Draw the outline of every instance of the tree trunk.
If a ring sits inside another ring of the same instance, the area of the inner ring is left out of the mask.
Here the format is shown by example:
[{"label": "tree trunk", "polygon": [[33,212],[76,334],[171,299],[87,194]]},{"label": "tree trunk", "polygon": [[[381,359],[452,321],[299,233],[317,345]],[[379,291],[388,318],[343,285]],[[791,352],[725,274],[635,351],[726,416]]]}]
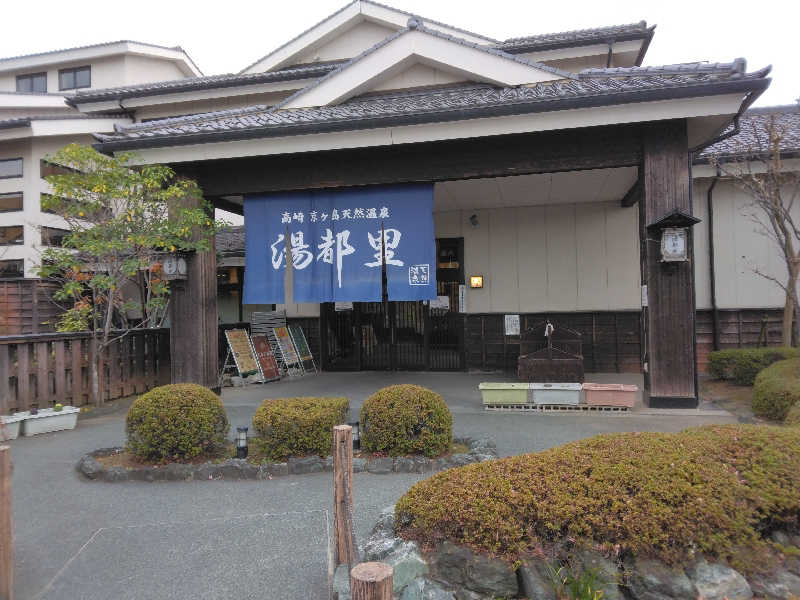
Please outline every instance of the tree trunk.
[{"label": "tree trunk", "polygon": [[797,268],[791,267],[786,287],[786,293],[785,304],[783,312],[782,327],[782,345],[786,347],[792,346],[792,338],[796,290],[798,275]]}]

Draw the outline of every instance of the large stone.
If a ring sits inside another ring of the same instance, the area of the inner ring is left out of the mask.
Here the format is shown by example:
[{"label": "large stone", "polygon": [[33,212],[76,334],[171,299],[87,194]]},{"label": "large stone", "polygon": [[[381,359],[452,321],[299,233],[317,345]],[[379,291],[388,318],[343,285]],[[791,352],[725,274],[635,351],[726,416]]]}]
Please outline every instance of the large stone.
[{"label": "large stone", "polygon": [[364,544],[362,550],[363,560],[366,562],[374,561],[381,562],[388,556],[396,552],[402,547],[405,542],[400,538],[382,535],[373,535]]},{"label": "large stone", "polygon": [[104,468],[101,463],[91,456],[87,455],[78,462],[78,470],[89,479],[94,480],[98,478],[102,475]]},{"label": "large stone", "polygon": [[399,457],[394,459],[393,464],[393,468],[394,472],[403,473],[411,473],[415,472],[416,464],[413,458],[403,457]]},{"label": "large stone", "polygon": [[616,563],[594,550],[584,549],[576,552],[575,556],[576,566],[580,567],[584,570],[594,570],[602,586],[604,600],[623,600],[623,596],[620,588],[620,576]]},{"label": "large stone", "polygon": [[165,479],[171,481],[187,481],[192,480],[194,476],[193,472],[193,468],[191,465],[178,463],[169,463],[164,470]]},{"label": "large stone", "polygon": [[450,583],[458,585],[463,585],[466,579],[464,569],[467,562],[472,559],[473,554],[469,549],[459,546],[448,541],[445,541],[436,548],[430,557],[435,570],[442,579]]},{"label": "large stone", "polygon": [[519,579],[522,587],[521,592],[525,597],[534,600],[556,600],[556,595],[546,561],[543,559],[528,559],[522,561],[519,571]]},{"label": "large stone", "polygon": [[393,466],[393,462],[392,458],[385,457],[383,458],[375,458],[367,462],[366,470],[373,474],[388,474],[392,472]]},{"label": "large stone", "polygon": [[366,470],[367,460],[364,458],[357,457],[353,459],[353,469],[354,473],[362,472]]},{"label": "large stone", "polygon": [[324,459],[323,466],[323,470],[326,472],[332,472],[333,470],[333,456],[328,456]]},{"label": "large stone", "polygon": [[218,465],[218,471],[222,479],[227,480],[239,480],[243,478],[242,465],[241,463],[246,461],[238,459],[230,459],[223,462]]},{"label": "large stone", "polygon": [[470,450],[482,448],[489,448],[496,449],[496,444],[494,438],[487,436],[471,440],[468,445]]},{"label": "large stone", "polygon": [[429,569],[427,564],[423,559],[419,551],[417,544],[413,542],[404,542],[381,561],[393,567],[393,593],[398,594],[414,579],[428,573]]},{"label": "large stone", "polygon": [[111,467],[104,470],[102,474],[102,479],[107,482],[120,482],[129,480],[129,474],[126,468],[118,467]]},{"label": "large stone", "polygon": [[519,590],[516,574],[506,562],[480,554],[475,554],[470,549],[445,541],[430,556],[435,570],[441,579],[455,586],[460,586],[477,593],[489,596],[510,597],[516,596]]},{"label": "large stone", "polygon": [[475,459],[475,462],[483,462],[496,459],[497,457],[496,455],[480,453],[477,453],[473,455]]},{"label": "large stone", "polygon": [[322,472],[325,467],[321,458],[317,456],[307,456],[309,457],[295,458],[289,458],[288,464],[290,474],[305,474]]},{"label": "large stone", "polygon": [[751,588],[743,576],[732,568],[718,563],[709,563],[704,559],[698,559],[686,572],[704,600],[749,600],[753,595]]},{"label": "large stone", "polygon": [[782,568],[769,575],[765,576],[757,576],[750,582],[752,591],[756,596],[766,598],[770,600],[788,600],[791,598],[800,598],[800,576]]},{"label": "large stone", "polygon": [[672,569],[657,560],[636,558],[625,565],[629,576],[628,587],[631,596],[636,600],[695,600],[698,596],[697,590],[686,574],[683,569]]},{"label": "large stone", "polygon": [[449,461],[452,466],[457,467],[466,465],[476,461],[473,455],[462,453],[458,453],[456,454],[452,454]]},{"label": "large stone", "polygon": [[400,600],[454,600],[455,596],[453,592],[446,589],[439,583],[424,577],[419,577],[410,582],[404,589],[400,596]]},{"label": "large stone", "polygon": [[800,575],[800,558],[796,556],[786,557],[784,564],[785,568],[792,573],[796,575]]},{"label": "large stone", "polygon": [[334,600],[350,600],[351,596],[350,589],[350,570],[348,564],[341,564],[336,569],[333,580],[333,584]]},{"label": "large stone", "polygon": [[280,476],[284,476],[289,474],[289,466],[287,462],[282,462],[278,463],[268,463],[266,466],[267,473],[273,477]]},{"label": "large stone", "polygon": [[394,530],[395,504],[385,508],[381,512],[377,521],[372,530],[372,534],[381,533],[385,535],[394,536]]}]

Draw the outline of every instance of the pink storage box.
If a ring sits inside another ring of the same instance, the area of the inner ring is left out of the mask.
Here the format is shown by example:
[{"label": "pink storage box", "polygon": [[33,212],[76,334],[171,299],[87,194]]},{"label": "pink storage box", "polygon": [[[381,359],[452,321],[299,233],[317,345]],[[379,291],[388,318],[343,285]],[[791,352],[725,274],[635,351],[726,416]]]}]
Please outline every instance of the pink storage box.
[{"label": "pink storage box", "polygon": [[632,408],[635,402],[638,389],[637,385],[611,384],[583,383],[583,389],[585,392],[585,401],[588,406],[604,406],[625,407]]}]

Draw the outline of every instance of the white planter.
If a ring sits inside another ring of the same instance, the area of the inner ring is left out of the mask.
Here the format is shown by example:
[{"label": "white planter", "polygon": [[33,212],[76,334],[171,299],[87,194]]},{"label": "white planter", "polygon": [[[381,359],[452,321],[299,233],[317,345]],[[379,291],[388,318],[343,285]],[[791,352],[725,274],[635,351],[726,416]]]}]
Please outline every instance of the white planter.
[{"label": "white planter", "polygon": [[530,383],[534,403],[538,405],[578,405],[580,402],[580,393],[583,386],[579,383]]},{"label": "white planter", "polygon": [[5,415],[0,417],[4,423],[8,437],[7,440],[12,440],[18,437],[22,421],[29,417],[29,412],[19,412],[12,415]]},{"label": "white planter", "polygon": [[78,407],[64,406],[61,411],[56,411],[51,408],[39,410],[37,414],[27,416],[23,422],[23,435],[27,437],[39,434],[75,428],[79,411]]}]

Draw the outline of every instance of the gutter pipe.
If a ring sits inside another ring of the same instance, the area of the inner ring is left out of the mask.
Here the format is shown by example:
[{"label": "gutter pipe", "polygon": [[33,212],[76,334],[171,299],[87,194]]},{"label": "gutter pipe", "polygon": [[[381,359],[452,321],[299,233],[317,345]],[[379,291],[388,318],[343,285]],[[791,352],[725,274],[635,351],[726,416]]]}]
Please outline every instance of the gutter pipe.
[{"label": "gutter pipe", "polygon": [[716,294],[715,257],[714,230],[713,191],[721,176],[719,167],[717,167],[716,173],[707,192],[707,224],[709,251],[708,249],[709,265],[710,289],[712,312],[712,347],[715,351],[720,349],[720,325]]}]

